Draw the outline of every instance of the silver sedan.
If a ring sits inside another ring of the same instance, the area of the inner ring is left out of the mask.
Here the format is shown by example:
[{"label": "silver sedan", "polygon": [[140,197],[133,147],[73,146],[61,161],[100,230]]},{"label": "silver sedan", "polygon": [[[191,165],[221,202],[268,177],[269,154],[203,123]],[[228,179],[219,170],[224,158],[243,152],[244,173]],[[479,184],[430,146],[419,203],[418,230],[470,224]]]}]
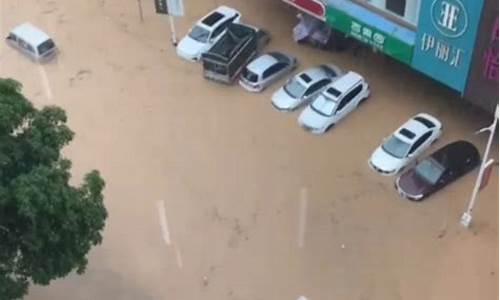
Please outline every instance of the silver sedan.
[{"label": "silver sedan", "polygon": [[297,66],[297,60],[295,57],[279,52],[269,52],[271,53],[263,54],[248,64],[243,70],[240,76],[239,84],[248,91],[255,92],[259,92],[263,90],[274,82],[290,72]]}]

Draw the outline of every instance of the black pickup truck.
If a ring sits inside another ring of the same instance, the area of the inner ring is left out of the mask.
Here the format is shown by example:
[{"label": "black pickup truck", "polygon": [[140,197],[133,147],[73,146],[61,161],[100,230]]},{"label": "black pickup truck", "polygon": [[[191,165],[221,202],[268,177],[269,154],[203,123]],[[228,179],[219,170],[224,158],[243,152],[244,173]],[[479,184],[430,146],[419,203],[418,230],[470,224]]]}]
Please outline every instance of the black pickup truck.
[{"label": "black pickup truck", "polygon": [[229,25],[227,30],[218,42],[207,52],[203,53],[201,58],[203,66],[203,72],[205,78],[228,84],[232,84],[240,72],[257,54],[270,40],[270,36],[267,31],[248,25],[234,23]]}]

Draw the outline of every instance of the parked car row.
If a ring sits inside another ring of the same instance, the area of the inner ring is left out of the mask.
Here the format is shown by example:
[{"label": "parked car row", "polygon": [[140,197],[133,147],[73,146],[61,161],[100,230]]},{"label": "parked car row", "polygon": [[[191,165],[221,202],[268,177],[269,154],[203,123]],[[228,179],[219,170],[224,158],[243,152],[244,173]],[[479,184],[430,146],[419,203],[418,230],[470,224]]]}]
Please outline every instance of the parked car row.
[{"label": "parked car row", "polygon": [[400,127],[389,137],[384,139],[382,143],[373,153],[368,164],[376,171],[383,175],[391,175],[400,174],[395,180],[394,186],[400,196],[413,201],[420,201],[438,190],[443,188],[457,179],[471,171],[480,164],[480,155],[476,147],[468,141],[456,141],[448,144],[423,159],[418,160],[418,156],[430,147],[429,146],[438,140],[442,133],[442,124],[434,117],[425,113],[420,113],[410,119]]},{"label": "parked car row", "polygon": [[[181,57],[191,61],[202,60],[206,78],[231,84],[238,75],[239,85],[249,92],[261,92],[277,80],[286,76],[297,67],[298,61],[296,57],[285,53],[276,51],[263,54],[255,58],[262,47],[257,36],[260,29],[241,24],[241,13],[231,8],[221,6],[213,11],[197,22],[178,46],[177,52]],[[465,141],[458,141],[448,144],[422,160],[416,159],[442,136],[442,124],[438,119],[426,113],[419,113],[408,120],[389,136],[385,138],[372,154],[368,162],[369,166],[381,175],[389,176],[400,174],[395,181],[395,188],[401,196],[414,201],[420,201],[473,169],[479,164],[480,156],[474,145]],[[345,72],[334,64],[322,64],[299,72],[288,79],[285,84],[273,93],[271,103],[278,111],[289,112],[304,107],[298,118],[298,125],[312,134],[323,134],[352,112],[370,97],[370,88],[363,76],[353,71]]]},{"label": "parked car row", "polygon": [[[255,58],[261,50],[269,41],[269,33],[253,26],[241,23],[241,13],[226,6],[220,6],[205,16],[195,24],[177,46],[177,55],[192,62],[202,60],[205,78],[225,83],[231,83],[239,76],[239,85],[251,92],[260,92],[276,81],[292,72],[297,66],[297,58],[288,54],[276,51],[263,54]],[[414,201],[419,201],[474,169],[480,162],[480,154],[474,145],[466,141],[456,141],[445,146],[419,161],[416,159],[442,136],[442,124],[438,119],[426,113],[419,113],[400,126],[397,130],[383,140],[370,157],[369,166],[378,173],[387,176],[399,174],[394,185],[400,195]],[[353,111],[370,96],[370,87],[361,75],[352,71],[344,72],[334,64],[324,64],[309,68],[294,75],[272,95],[271,103],[276,109],[286,112],[293,111],[300,107],[305,106],[298,119],[298,124],[307,131],[321,135]],[[6,38],[6,42],[36,62],[46,62],[55,56],[58,50],[54,42],[46,33],[29,23],[24,23],[11,30]]]}]

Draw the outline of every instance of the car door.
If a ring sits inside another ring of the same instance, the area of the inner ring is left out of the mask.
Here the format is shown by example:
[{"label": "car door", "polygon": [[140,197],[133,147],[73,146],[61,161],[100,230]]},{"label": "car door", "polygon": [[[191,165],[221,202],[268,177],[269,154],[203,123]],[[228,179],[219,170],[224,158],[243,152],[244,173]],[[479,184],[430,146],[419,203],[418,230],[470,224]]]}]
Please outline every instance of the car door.
[{"label": "car door", "polygon": [[430,137],[432,133],[432,131],[428,131],[428,132],[421,136],[413,145],[410,149],[408,155],[410,158],[414,158],[418,156],[426,147],[430,142]]},{"label": "car door", "polygon": [[22,39],[20,38],[18,38],[18,42],[19,48],[23,53],[32,59],[35,59],[36,55],[34,48],[28,43]]},{"label": "car door", "polygon": [[353,111],[356,106],[357,101],[354,101],[359,97],[361,90],[362,92],[362,86],[363,85],[359,84],[344,96],[341,101],[340,101],[335,114],[336,114],[336,119],[340,119],[344,117],[352,111]]},{"label": "car door", "polygon": [[270,85],[273,82],[278,79],[282,72],[286,67],[286,63],[280,62],[277,63],[271,66],[263,72],[262,81],[262,85],[266,86]]},{"label": "car door", "polygon": [[331,82],[331,80],[329,79],[323,79],[313,84],[306,90],[302,99],[306,101],[311,100],[318,94],[320,93],[325,86]]}]

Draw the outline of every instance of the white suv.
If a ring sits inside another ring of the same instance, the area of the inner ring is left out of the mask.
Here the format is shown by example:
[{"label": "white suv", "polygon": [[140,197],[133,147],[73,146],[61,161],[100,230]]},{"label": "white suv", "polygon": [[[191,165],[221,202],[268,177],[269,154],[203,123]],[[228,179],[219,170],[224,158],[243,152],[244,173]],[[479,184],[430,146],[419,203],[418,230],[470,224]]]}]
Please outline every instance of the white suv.
[{"label": "white suv", "polygon": [[197,22],[194,27],[190,29],[188,33],[180,42],[177,47],[177,54],[184,59],[191,61],[195,61],[200,59],[202,53],[207,52],[222,36],[230,23],[240,23],[241,15],[237,10],[224,6],[220,6]]},{"label": "white suv", "polygon": [[45,33],[30,23],[24,23],[14,28],[6,38],[6,43],[17,49],[34,61],[42,63],[51,60],[57,53],[57,47],[51,38]]},{"label": "white suv", "polygon": [[325,132],[335,124],[350,113],[370,96],[370,90],[368,85],[361,75],[351,71],[328,85],[318,97],[305,108],[298,118],[299,125],[305,129],[315,134],[320,134]]}]

